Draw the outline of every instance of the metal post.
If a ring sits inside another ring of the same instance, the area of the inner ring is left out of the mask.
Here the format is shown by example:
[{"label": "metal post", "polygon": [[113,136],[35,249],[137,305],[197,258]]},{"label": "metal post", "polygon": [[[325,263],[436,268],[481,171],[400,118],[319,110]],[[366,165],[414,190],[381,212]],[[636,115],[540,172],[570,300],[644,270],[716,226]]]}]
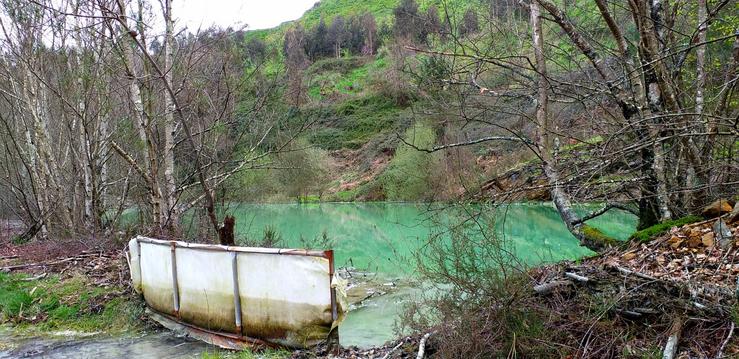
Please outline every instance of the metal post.
[{"label": "metal post", "polygon": [[171,250],[171,265],[172,269],[173,291],[174,315],[179,319],[180,302],[178,281],[177,274],[176,255],[175,251],[176,247],[176,242],[172,241],[170,246]]},{"label": "metal post", "polygon": [[334,261],[333,250],[325,250],[326,257],[329,261],[329,279],[330,293],[331,303],[332,317],[332,321],[336,321],[338,318],[338,313],[336,299],[336,295],[335,288],[333,288],[334,265]]},{"label": "metal post", "polygon": [[241,303],[240,297],[239,282],[238,273],[237,258],[238,256],[236,252],[231,252],[232,256],[232,274],[234,295],[235,319],[236,331],[240,336],[242,333]]},{"label": "metal post", "polygon": [[[331,303],[332,325],[338,318],[338,312],[336,296],[336,291],[333,285],[333,280],[335,268],[334,267],[334,255],[333,250],[326,250],[324,253],[329,262],[329,277],[330,297]],[[340,346],[338,328],[334,328],[329,334],[327,340],[327,350],[334,355],[338,355]]]}]

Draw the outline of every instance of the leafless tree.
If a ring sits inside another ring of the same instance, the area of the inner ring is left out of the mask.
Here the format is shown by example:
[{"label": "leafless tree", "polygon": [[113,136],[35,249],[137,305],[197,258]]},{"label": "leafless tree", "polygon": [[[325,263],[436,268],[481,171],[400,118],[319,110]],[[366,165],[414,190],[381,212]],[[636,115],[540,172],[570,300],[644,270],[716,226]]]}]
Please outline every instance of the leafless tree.
[{"label": "leafless tree", "polygon": [[253,62],[254,68],[245,76],[242,67],[244,54],[238,50],[231,30],[211,29],[194,33],[178,32],[174,25],[171,0],[156,3],[146,0],[98,0],[89,2],[34,0],[26,3],[2,2],[2,55],[0,89],[0,133],[4,144],[1,153],[2,188],[9,188],[14,203],[4,206],[20,208],[18,215],[28,224],[27,238],[77,232],[103,232],[112,229],[123,211],[143,202],[138,208],[151,232],[179,235],[181,214],[195,207],[203,208],[212,233],[220,233],[221,222],[216,210],[218,191],[233,175],[247,169],[263,166],[261,159],[286,147],[303,128],[299,125],[276,134],[275,125],[278,117],[263,112],[264,100],[276,87],[262,77],[264,91],[255,94],[236,111],[243,85],[255,80],[261,64]]},{"label": "leafless tree", "polygon": [[[501,141],[522,143],[540,162],[549,193],[567,227],[586,246],[598,250],[610,243],[584,223],[616,207],[638,213],[641,228],[694,211],[717,197],[729,195],[737,182],[736,127],[737,108],[726,105],[726,99],[735,96],[737,52],[726,51],[739,40],[737,29],[710,32],[712,23],[724,23],[730,13],[727,1],[716,1],[709,9],[704,2],[645,0],[631,0],[624,6],[602,0],[596,0],[594,6],[572,4],[564,10],[549,0],[532,0],[521,10],[503,18],[497,15],[486,19],[482,31],[490,35],[472,39],[453,38],[455,48],[449,51],[437,51],[408,46],[413,51],[448,59],[448,76],[439,79],[448,95],[439,99],[450,109],[449,93],[456,93],[456,113],[448,116],[460,119],[460,128],[474,128],[495,133],[464,132],[467,137],[423,150],[440,151],[455,147]],[[585,199],[603,201],[606,205],[590,213],[577,215],[571,202]],[[722,66],[707,67],[706,57],[721,59]],[[529,12],[529,23],[519,21],[515,13]],[[583,20],[586,12],[592,21],[587,26],[577,24],[575,19]],[[566,147],[578,146],[577,157],[568,156]],[[679,12],[698,15],[693,17],[679,16]],[[576,10],[579,14],[576,18],[568,12]]]}]

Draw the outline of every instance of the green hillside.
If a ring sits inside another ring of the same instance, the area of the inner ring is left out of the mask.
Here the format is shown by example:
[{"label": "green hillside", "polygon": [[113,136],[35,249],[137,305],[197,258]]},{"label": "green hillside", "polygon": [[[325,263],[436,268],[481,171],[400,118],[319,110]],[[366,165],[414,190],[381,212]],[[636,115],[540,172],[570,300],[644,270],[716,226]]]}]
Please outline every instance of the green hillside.
[{"label": "green hillside", "polygon": [[[460,192],[463,184],[433,178],[443,168],[443,161],[436,157],[421,160],[411,147],[402,143],[399,137],[409,137],[413,143],[431,147],[445,136],[453,136],[456,130],[439,128],[438,118],[418,115],[417,108],[434,108],[436,104],[430,93],[417,89],[420,84],[413,73],[418,71],[442,76],[434,66],[447,66],[440,62],[434,63],[429,56],[406,50],[397,37],[395,13],[401,4],[400,0],[353,1],[349,0],[323,0],[305,12],[300,19],[284,23],[274,28],[246,32],[245,41],[261,41],[269,54],[262,68],[266,76],[280,78],[282,96],[290,92],[286,74],[288,70],[285,48],[286,32],[299,28],[306,42],[317,41],[315,32],[322,20],[329,31],[323,35],[328,37],[334,20],[340,17],[348,23],[367,14],[373,15],[378,45],[373,54],[357,53],[347,50],[338,58],[331,52],[312,59],[300,70],[304,95],[298,108],[278,100],[271,105],[290,115],[294,123],[313,121],[314,125],[301,136],[299,143],[312,147],[312,160],[305,162],[322,168],[294,170],[294,177],[314,176],[307,181],[322,184],[298,188],[283,180],[284,174],[274,170],[259,175],[249,174],[238,179],[240,186],[263,188],[260,193],[253,193],[242,200],[285,200],[286,192],[303,199],[340,200],[424,200],[434,196],[443,199]],[[437,28],[448,12],[452,22],[444,31],[457,31],[462,14],[469,10],[486,17],[489,3],[485,1],[439,0],[420,0],[409,6],[417,12],[408,17],[424,21],[410,24],[411,32],[425,27],[431,15],[429,7],[436,6]],[[419,46],[440,51],[455,51],[455,44],[442,36],[439,29],[424,31],[422,40],[411,40]],[[460,42],[476,41],[477,47],[490,47],[489,38],[470,34],[469,38],[459,37]],[[464,151],[466,157],[485,155],[487,149],[480,147]],[[469,178],[474,182],[482,181],[487,175],[482,171],[475,175],[472,170]],[[493,43],[502,46],[515,46],[504,36]],[[438,187],[439,191],[427,191],[431,187]],[[312,45],[305,43],[306,53]]]}]

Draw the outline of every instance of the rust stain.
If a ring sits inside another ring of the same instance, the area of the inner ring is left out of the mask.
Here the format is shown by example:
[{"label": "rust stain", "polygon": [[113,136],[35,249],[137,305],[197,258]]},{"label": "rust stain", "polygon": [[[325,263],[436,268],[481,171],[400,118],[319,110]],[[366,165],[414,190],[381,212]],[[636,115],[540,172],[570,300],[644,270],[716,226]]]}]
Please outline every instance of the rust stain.
[{"label": "rust stain", "polygon": [[[215,278],[197,276],[200,272],[191,270],[183,273],[177,278],[163,281],[159,273],[172,272],[168,265],[151,259],[159,258],[165,254],[144,250],[150,258],[146,271],[151,273],[142,273],[143,294],[148,307],[161,315],[165,312],[168,319],[202,332],[206,341],[226,347],[237,345],[246,338],[255,338],[288,347],[310,347],[326,341],[337,318],[335,290],[331,285],[334,270],[333,251],[284,250],[265,254],[260,248],[246,249],[257,255],[300,255],[314,257],[309,261],[298,261],[295,268],[302,268],[312,275],[327,275],[331,298],[313,299],[314,303],[300,302],[300,289],[295,289],[288,297],[295,301],[274,298],[286,295],[263,290],[258,295],[263,297],[248,297],[242,292],[238,299],[241,305],[241,326],[237,325],[235,316],[234,283],[225,284]],[[220,263],[219,259],[200,256],[192,256],[182,263],[193,262],[187,268],[196,268],[212,264],[214,260]],[[181,246],[184,250],[178,250],[178,256],[197,249],[227,252],[228,248],[203,248],[168,241],[172,249]],[[268,268],[252,268],[247,272],[261,277]],[[315,294],[316,283],[302,288]],[[179,312],[175,311],[173,299],[179,302]],[[324,264],[324,266],[314,266],[313,261]],[[159,241],[151,240],[151,243],[164,245]],[[267,281],[259,285],[269,285],[274,282]],[[327,283],[320,280],[321,288]],[[180,258],[171,258],[173,268],[174,261]],[[188,280],[192,275],[198,280]],[[155,282],[156,286],[150,285],[151,280]],[[298,280],[294,285],[301,286]],[[249,279],[245,279],[248,287]]]},{"label": "rust stain", "polygon": [[325,340],[333,322],[330,307],[276,300],[242,297],[242,313],[244,333],[248,336],[279,342],[283,344],[290,342],[299,343],[309,347],[317,340]]}]

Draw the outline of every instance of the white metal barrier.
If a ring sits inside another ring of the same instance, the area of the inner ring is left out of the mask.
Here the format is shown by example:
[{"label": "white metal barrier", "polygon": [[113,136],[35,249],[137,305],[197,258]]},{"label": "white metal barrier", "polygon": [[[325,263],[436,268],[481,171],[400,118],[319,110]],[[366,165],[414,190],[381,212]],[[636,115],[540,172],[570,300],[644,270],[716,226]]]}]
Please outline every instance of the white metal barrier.
[{"label": "white metal barrier", "polygon": [[333,251],[320,251],[222,246],[160,240],[139,236],[129,242],[128,256],[133,288],[143,296],[149,308],[161,315],[151,317],[168,319],[196,330],[208,337],[203,340],[226,347],[235,347],[231,344],[224,344],[222,339],[247,343],[276,344],[291,347],[310,347],[325,341],[336,334],[346,308],[342,285],[334,272]]}]

